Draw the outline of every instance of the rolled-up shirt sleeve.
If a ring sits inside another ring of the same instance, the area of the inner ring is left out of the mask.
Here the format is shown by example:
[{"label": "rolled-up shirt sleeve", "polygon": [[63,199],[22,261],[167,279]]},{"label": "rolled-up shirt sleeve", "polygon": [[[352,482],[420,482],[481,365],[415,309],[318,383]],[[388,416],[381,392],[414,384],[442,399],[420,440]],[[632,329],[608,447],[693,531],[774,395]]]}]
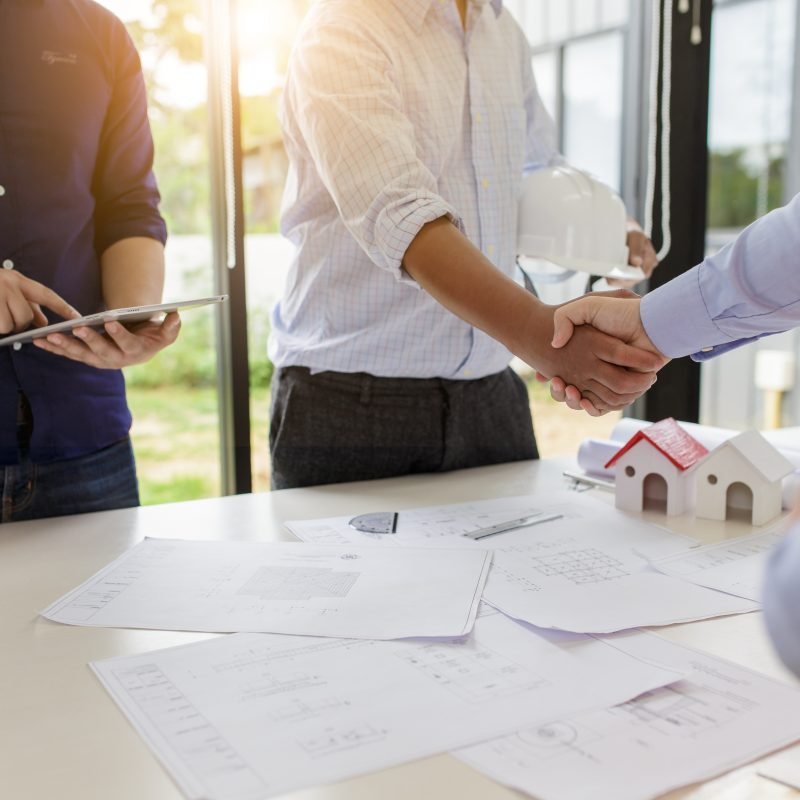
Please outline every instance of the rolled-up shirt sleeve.
[{"label": "rolled-up shirt sleeve", "polygon": [[418,157],[413,124],[403,109],[402,98],[394,79],[392,61],[368,32],[333,24],[316,28],[313,35],[305,38],[293,57],[293,74],[287,87],[285,101],[292,124],[284,118],[284,127],[302,138],[320,178],[336,206],[343,223],[373,263],[393,273],[399,280],[410,280],[400,266],[408,246],[426,223],[445,216],[463,231],[458,211],[438,194],[435,176]]},{"label": "rolled-up shirt sleeve", "polygon": [[96,201],[95,222],[95,247],[100,254],[117,241],[127,238],[142,236],[166,242],[166,225],[158,210],[160,198],[153,172],[154,146],[147,113],[146,92],[138,54],[123,25],[119,23],[110,33],[114,40],[108,50],[114,54],[115,61],[107,67],[112,73],[112,95],[99,144],[97,162],[92,181],[92,190]]},{"label": "rolled-up shirt sleeve", "polygon": [[[800,194],[788,204],[766,215],[749,226],[731,243],[699,265],[646,295],[641,304],[642,321],[649,337],[665,356],[678,357],[691,354],[695,360],[705,360],[763,336],[781,332],[800,325]],[[680,313],[680,325],[675,325],[676,313]]]},{"label": "rolled-up shirt sleeve", "polygon": [[764,582],[762,600],[766,624],[775,648],[782,659],[791,670],[800,677],[800,523],[796,523],[787,536],[771,554]]}]

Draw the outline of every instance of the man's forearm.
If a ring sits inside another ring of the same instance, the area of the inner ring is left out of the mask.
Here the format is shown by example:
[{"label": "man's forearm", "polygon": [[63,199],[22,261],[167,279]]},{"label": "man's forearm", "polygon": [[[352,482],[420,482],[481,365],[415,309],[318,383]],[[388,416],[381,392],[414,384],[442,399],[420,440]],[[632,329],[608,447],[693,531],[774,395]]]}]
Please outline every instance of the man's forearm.
[{"label": "man's forearm", "polygon": [[623,407],[631,402],[650,386],[654,378],[652,371],[661,366],[661,359],[588,327],[577,332],[575,341],[558,351],[551,347],[554,307],[545,305],[494,266],[446,219],[439,219],[423,227],[407,250],[404,260],[405,269],[426,291],[450,311],[504,344],[510,351],[547,378],[559,375],[580,388],[599,410]]},{"label": "man's forearm", "polygon": [[105,250],[101,257],[101,267],[103,298],[108,308],[126,307],[157,303],[161,302],[163,291],[165,266],[163,245],[157,240],[146,237],[132,237],[117,241]]},{"label": "man's forearm", "polygon": [[446,218],[441,218],[424,226],[412,242],[405,254],[404,267],[411,277],[443,306],[462,319],[490,335],[532,366],[536,367],[541,357],[538,346],[548,344],[552,331],[552,310],[499,270]]}]

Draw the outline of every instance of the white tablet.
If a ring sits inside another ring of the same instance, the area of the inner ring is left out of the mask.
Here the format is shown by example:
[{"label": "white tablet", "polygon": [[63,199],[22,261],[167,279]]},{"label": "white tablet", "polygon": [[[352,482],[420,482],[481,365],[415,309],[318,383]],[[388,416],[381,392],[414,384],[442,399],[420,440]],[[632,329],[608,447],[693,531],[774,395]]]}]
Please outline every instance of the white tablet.
[{"label": "white tablet", "polygon": [[117,321],[124,324],[139,322],[164,316],[173,311],[180,311],[226,301],[228,295],[218,295],[210,297],[159,304],[145,305],[135,307],[111,309],[105,311],[36,328],[32,328],[23,332],[0,338],[0,346],[21,345],[54,333],[67,333],[78,327],[102,327],[106,322]]}]

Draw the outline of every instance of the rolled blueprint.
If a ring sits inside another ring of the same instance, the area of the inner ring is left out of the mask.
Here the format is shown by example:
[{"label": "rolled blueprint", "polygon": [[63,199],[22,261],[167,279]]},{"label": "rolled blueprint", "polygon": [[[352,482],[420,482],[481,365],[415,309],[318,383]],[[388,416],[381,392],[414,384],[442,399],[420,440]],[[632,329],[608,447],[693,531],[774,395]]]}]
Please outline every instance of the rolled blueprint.
[{"label": "rolled blueprint", "polygon": [[605,469],[605,464],[612,458],[620,448],[620,442],[608,440],[590,439],[583,440],[579,448],[577,460],[580,467],[588,474],[614,480],[614,469]]}]

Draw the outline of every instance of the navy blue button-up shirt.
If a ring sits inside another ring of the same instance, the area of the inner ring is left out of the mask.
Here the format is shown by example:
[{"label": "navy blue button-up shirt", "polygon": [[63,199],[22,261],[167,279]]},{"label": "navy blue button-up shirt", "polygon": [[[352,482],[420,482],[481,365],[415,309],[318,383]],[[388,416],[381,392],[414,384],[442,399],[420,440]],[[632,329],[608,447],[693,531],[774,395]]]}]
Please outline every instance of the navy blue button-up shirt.
[{"label": "navy blue button-up shirt", "polygon": [[[0,266],[13,268],[53,289],[83,314],[103,310],[99,257],[107,247],[122,239],[139,235],[166,241],[166,227],[157,209],[159,197],[152,171],[153,147],[139,57],[122,23],[108,11],[88,0],[0,0]],[[0,347],[0,465],[18,461],[16,418],[20,390],[27,396],[34,415],[30,450],[33,461],[59,460],[94,452],[126,436],[131,424],[121,371],[96,369],[48,353],[29,345],[18,351]]]}]

